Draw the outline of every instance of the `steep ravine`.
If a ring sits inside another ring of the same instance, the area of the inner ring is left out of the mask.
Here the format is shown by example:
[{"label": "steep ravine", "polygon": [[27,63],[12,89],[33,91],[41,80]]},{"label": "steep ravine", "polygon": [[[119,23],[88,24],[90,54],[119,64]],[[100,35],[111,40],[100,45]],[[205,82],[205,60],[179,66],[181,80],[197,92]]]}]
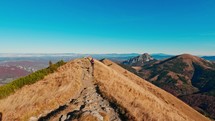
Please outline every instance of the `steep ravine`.
[{"label": "steep ravine", "polygon": [[[86,67],[82,66],[83,70],[83,76],[82,74],[83,82],[83,88],[78,97],[74,99],[71,99],[67,104],[60,106],[56,109],[51,111],[47,114],[45,114],[39,117],[39,121],[46,121],[48,120],[53,121],[57,120],[61,121],[80,120],[84,120],[105,121],[120,121],[125,118],[122,114],[118,114],[121,112],[117,109],[119,109],[116,104],[113,104],[113,102],[109,102],[104,96],[105,95],[102,96],[98,86],[95,82],[94,80],[92,67]],[[30,121],[38,120],[37,118],[31,117]]]}]

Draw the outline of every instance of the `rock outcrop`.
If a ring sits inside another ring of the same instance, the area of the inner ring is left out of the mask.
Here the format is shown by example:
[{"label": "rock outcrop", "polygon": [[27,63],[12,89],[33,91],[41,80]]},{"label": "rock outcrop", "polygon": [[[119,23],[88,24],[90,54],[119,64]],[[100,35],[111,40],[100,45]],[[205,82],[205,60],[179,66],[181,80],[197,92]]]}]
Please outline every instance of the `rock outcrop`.
[{"label": "rock outcrop", "polygon": [[144,66],[146,64],[156,61],[155,59],[151,57],[148,53],[144,53],[144,54],[138,56],[130,59],[123,62],[122,63],[126,65],[135,66]]}]

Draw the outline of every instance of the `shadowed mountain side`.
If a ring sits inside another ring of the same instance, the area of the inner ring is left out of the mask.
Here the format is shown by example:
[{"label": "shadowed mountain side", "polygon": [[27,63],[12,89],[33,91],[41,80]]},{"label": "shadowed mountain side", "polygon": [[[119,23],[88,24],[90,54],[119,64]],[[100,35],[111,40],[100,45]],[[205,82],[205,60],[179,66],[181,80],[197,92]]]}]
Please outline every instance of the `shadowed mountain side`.
[{"label": "shadowed mountain side", "polygon": [[[205,114],[209,117],[215,119],[215,112],[213,111],[215,106],[214,102],[215,90],[215,65],[213,62],[205,60],[196,56],[195,56],[188,54],[184,54],[176,56],[164,60],[160,60],[143,66],[134,67],[120,64],[124,68],[143,78],[161,88],[178,97],[194,108],[196,109],[203,114]],[[135,69],[136,71],[133,70]]]},{"label": "shadowed mountain side", "polygon": [[201,91],[206,92],[213,92],[213,86],[209,85],[214,85],[213,80],[214,80],[215,64],[209,61],[207,61],[201,58],[187,54],[182,54],[184,55],[175,56],[171,58],[164,60],[155,62],[155,63],[142,67],[142,69],[138,71],[140,76],[147,80],[175,95],[176,96],[191,94]]}]

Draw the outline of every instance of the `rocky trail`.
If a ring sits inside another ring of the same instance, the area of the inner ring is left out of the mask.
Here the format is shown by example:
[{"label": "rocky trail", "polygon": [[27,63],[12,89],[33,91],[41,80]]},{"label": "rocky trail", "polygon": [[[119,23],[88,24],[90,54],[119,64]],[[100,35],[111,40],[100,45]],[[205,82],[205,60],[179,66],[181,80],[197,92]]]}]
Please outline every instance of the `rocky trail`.
[{"label": "rocky trail", "polygon": [[[121,121],[121,120],[118,113],[117,112],[115,107],[110,104],[108,100],[104,99],[100,93],[99,88],[96,84],[94,80],[93,73],[93,69],[91,66],[87,67],[83,66],[83,76],[82,74],[83,82],[83,88],[79,95],[75,99],[71,99],[67,104],[60,106],[56,109],[51,111],[47,114],[40,117],[38,121],[48,121],[46,120],[55,121],[69,121],[73,120],[94,121]],[[34,121],[34,118],[31,118],[31,121]]]}]

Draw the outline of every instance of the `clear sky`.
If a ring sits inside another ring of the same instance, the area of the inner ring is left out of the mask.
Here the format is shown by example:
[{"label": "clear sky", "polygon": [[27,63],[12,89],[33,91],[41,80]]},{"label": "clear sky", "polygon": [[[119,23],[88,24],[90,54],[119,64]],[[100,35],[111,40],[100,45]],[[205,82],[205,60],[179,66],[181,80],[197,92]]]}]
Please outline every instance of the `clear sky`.
[{"label": "clear sky", "polygon": [[159,53],[176,54],[187,53],[199,55],[215,55],[215,0],[0,0],[0,53],[84,53],[141,53],[145,52],[152,53]]}]

